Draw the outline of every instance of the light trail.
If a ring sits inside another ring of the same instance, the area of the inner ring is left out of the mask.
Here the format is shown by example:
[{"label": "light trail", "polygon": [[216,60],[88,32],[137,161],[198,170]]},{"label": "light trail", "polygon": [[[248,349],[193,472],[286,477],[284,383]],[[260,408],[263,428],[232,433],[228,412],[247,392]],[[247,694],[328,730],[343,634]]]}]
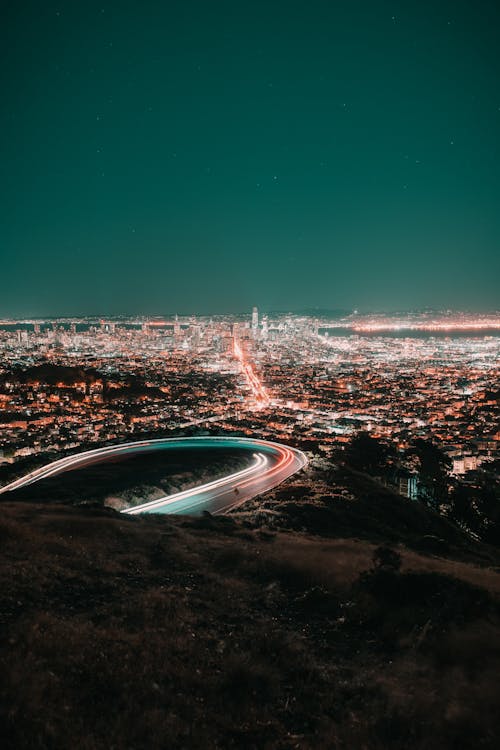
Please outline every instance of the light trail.
[{"label": "light trail", "polygon": [[[262,469],[266,462],[265,456],[261,455],[256,455],[256,459],[250,467],[220,479],[212,481],[194,488],[197,495],[207,491],[217,489],[225,485],[229,482],[236,482],[250,474],[254,474],[257,469]],[[165,496],[156,500],[145,503],[123,511],[124,513],[133,514],[143,513],[146,510],[150,512],[155,508],[160,506],[164,507],[172,503],[189,498],[193,498],[193,489],[189,489],[169,496]]]},{"label": "light trail", "polygon": [[242,348],[235,338],[233,350],[235,358],[239,361],[244,375],[255,399],[260,408],[266,407],[270,403],[270,399],[266,389],[255,372],[251,364],[246,359]]},{"label": "light trail", "polygon": [[239,448],[251,451],[253,462],[248,467],[197,487],[167,496],[121,511],[128,514],[153,513],[198,513],[207,510],[215,514],[224,513],[271,489],[307,465],[307,458],[301,451],[284,445],[259,439],[224,437],[190,437],[138,441],[96,449],[65,457],[33,471],[1,488],[0,493],[6,493],[62,473],[106,461],[109,457],[168,449],[195,449],[220,447],[230,449]]}]

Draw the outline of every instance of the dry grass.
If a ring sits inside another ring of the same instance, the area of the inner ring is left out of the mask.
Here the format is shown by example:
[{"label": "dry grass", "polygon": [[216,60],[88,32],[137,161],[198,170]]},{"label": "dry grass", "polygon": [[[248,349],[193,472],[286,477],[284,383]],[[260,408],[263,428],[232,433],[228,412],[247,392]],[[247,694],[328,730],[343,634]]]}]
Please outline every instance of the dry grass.
[{"label": "dry grass", "polygon": [[369,571],[376,545],[358,540],[314,538],[303,534],[249,530],[228,519],[131,518],[103,510],[4,504],[0,524],[0,635],[0,728],[6,748],[101,750],[105,748],[216,748],[271,749],[354,748],[379,749],[490,748],[500,731],[495,702],[500,661],[499,572],[423,555],[400,547],[402,570]]}]

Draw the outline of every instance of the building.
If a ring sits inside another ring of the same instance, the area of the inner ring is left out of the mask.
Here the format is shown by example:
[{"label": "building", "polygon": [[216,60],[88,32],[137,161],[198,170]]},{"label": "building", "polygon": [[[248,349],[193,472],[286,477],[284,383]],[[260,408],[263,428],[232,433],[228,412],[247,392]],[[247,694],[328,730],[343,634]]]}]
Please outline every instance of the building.
[{"label": "building", "polygon": [[410,499],[415,500],[418,498],[418,478],[416,474],[412,474],[404,472],[402,472],[398,478],[398,490],[401,495]]},{"label": "building", "polygon": [[192,344],[194,348],[198,348],[200,346],[201,338],[201,326],[199,325],[192,325],[191,328],[191,338]]},{"label": "building", "polygon": [[268,321],[267,317],[264,317],[262,321],[262,335],[263,339],[267,339],[268,335]]},{"label": "building", "polygon": [[481,463],[480,457],[473,455],[464,455],[453,459],[453,464],[452,473],[455,475],[461,475],[467,473],[465,472],[476,470]]},{"label": "building", "polygon": [[258,328],[258,308],[254,306],[252,312],[252,332],[255,338],[256,334],[257,336]]}]

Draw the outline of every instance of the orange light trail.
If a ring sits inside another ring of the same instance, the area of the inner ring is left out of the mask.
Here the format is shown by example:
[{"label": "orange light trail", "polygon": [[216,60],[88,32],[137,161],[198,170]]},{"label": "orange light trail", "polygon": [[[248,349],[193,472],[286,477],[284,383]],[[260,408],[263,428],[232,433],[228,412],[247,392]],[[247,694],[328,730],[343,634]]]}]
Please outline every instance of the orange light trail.
[{"label": "orange light trail", "polygon": [[266,389],[255,372],[252,366],[245,358],[244,352],[235,338],[233,350],[235,358],[239,361],[244,375],[251,390],[254,398],[260,408],[262,408],[268,405],[270,400]]}]

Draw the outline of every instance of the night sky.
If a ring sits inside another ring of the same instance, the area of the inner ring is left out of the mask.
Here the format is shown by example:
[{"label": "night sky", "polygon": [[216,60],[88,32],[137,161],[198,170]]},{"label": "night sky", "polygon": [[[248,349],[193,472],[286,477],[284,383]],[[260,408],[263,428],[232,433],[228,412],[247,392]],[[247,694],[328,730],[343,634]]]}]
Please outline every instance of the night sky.
[{"label": "night sky", "polygon": [[419,307],[483,309],[500,308],[500,4],[487,0],[419,1],[345,0],[272,1],[144,0],[47,2],[11,0],[0,21],[1,68],[0,315],[216,313],[247,310],[254,304],[266,310],[299,310],[306,307],[388,310]]}]

